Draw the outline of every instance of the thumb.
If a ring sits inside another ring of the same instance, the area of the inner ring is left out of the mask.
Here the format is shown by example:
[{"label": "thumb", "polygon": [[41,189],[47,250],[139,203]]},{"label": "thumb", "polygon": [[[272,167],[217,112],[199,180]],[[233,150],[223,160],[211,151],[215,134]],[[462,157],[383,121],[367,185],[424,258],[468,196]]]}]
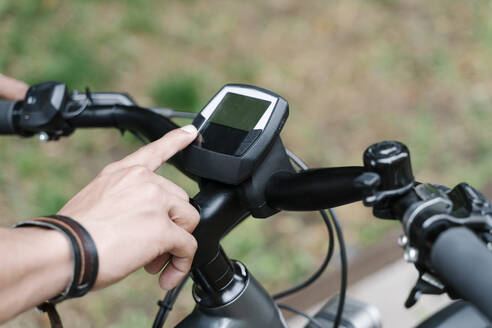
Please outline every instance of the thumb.
[{"label": "thumb", "polygon": [[23,82],[14,79],[6,76],[0,73],[0,98],[4,98],[12,100],[21,100],[25,98],[26,93],[28,89],[28,85]]}]

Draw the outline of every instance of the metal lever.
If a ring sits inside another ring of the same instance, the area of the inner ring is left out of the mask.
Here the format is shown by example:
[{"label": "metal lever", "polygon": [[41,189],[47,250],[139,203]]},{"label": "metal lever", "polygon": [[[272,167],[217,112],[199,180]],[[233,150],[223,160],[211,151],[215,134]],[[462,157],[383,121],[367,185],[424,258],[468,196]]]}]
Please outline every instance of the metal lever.
[{"label": "metal lever", "polygon": [[426,294],[439,295],[445,292],[444,286],[437,278],[427,273],[425,273],[420,275],[415,285],[412,289],[408,297],[405,302],[405,307],[409,308],[416,304],[422,294]]}]

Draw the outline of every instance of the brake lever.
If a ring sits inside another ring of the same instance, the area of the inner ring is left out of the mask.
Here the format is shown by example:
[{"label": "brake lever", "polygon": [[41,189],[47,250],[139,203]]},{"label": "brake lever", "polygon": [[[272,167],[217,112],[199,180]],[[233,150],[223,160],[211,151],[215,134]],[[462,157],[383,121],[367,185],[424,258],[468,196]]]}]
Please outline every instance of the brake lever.
[{"label": "brake lever", "polygon": [[434,295],[438,295],[442,294],[446,292],[445,287],[439,279],[428,273],[423,273],[421,272],[417,281],[415,285],[412,289],[404,304],[406,308],[410,308],[415,305],[420,298],[423,294]]},{"label": "brake lever", "polygon": [[452,227],[463,226],[473,231],[486,243],[488,248],[492,250],[492,204],[478,191],[466,183],[460,183],[452,189],[439,185],[423,184],[418,185],[413,188],[419,200],[407,209],[402,220],[404,226],[405,234],[399,240],[400,246],[405,249],[405,261],[415,264],[420,276],[412,289],[405,303],[405,307],[409,308],[414,305],[422,294],[441,294],[446,292],[451,298],[455,297],[452,291],[447,289],[441,281],[432,274],[432,268],[428,266],[428,253],[430,246],[441,232]]}]

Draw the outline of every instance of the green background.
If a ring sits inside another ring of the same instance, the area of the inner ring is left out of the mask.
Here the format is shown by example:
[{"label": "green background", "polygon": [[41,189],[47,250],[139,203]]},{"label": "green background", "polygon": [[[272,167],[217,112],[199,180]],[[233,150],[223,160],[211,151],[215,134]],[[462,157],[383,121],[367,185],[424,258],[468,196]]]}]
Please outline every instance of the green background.
[{"label": "green background", "polygon": [[[400,140],[410,147],[416,176],[420,180],[452,185],[465,180],[492,195],[492,180],[492,5],[490,1],[426,0],[329,0],[305,1],[287,0],[249,1],[65,0],[1,0],[0,5],[0,72],[33,83],[49,80],[63,81],[72,88],[129,92],[139,104],[167,106],[196,112],[225,83],[248,83],[272,90],[289,101],[291,113],[282,133],[283,142],[311,166],[360,165],[363,151],[369,144],[382,140]],[[140,144],[130,136],[120,136],[118,131],[85,130],[76,132],[72,137],[56,143],[40,144],[36,140],[13,137],[0,138],[0,209],[2,226],[8,226],[22,218],[56,212],[65,202],[93,178],[104,165],[134,151]],[[224,240],[225,248],[232,257],[242,259],[261,282],[272,292],[299,281],[319,264],[326,248],[326,231],[315,214],[285,213],[266,220],[248,220]],[[149,327],[157,309],[155,302],[161,295],[156,278],[139,271],[117,285],[60,305],[66,327]],[[397,229],[399,224],[375,220],[368,209],[357,203],[339,210],[351,256],[385,236],[387,229]],[[46,321],[30,311],[11,323],[7,327],[46,327]],[[159,172],[182,185],[192,196],[197,190],[196,186],[169,166]],[[191,298],[187,289],[170,319],[170,327],[191,308]]]}]

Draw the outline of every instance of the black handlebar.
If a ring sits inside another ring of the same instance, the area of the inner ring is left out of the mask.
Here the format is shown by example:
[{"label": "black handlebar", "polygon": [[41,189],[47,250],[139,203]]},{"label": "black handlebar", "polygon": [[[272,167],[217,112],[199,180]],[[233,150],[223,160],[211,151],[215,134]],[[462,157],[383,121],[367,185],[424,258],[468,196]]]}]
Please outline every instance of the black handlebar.
[{"label": "black handlebar", "polygon": [[269,206],[280,210],[303,211],[311,211],[335,207],[362,200],[367,196],[369,191],[379,182],[379,178],[375,173],[370,173],[363,167],[339,167],[337,168],[328,168],[308,170],[299,173],[285,172],[280,172],[273,175],[268,182],[266,192],[266,199]]},{"label": "black handlebar", "polygon": [[14,101],[0,100],[0,134],[3,135],[14,134],[15,132],[14,126],[13,123],[13,112],[15,107],[18,102]]},{"label": "black handlebar", "polygon": [[[67,136],[76,128],[115,128],[137,132],[144,136],[151,141],[155,141],[168,132],[180,127],[169,119],[150,110],[129,104],[88,105],[74,112],[66,111],[67,106],[49,110],[50,119],[46,120],[46,114],[41,107],[38,112],[25,111],[26,103],[21,101],[8,101],[0,100],[0,135],[15,134],[27,136],[42,132],[46,133],[55,140],[62,136]],[[198,178],[184,170],[181,164],[181,154],[179,153],[168,161],[194,180]]]},{"label": "black handlebar", "polygon": [[180,127],[168,119],[150,110],[135,106],[130,106],[117,105],[113,106],[91,106],[75,117],[66,120],[73,128],[79,128],[112,127],[120,129],[137,131],[142,134],[147,138],[152,141],[156,140],[166,133],[174,129]]},{"label": "black handlebar", "polygon": [[[67,123],[73,128],[87,128],[110,127],[116,128],[122,130],[128,130],[140,133],[150,141],[154,141],[158,139],[168,132],[180,127],[167,118],[148,109],[135,106],[115,105],[113,106],[93,106],[89,107],[78,115],[72,118],[67,119]],[[191,179],[197,180],[197,177],[186,171],[181,164],[181,153],[178,153],[168,161]]]},{"label": "black handlebar", "polygon": [[460,227],[446,230],[439,236],[432,248],[430,259],[433,267],[441,279],[459,296],[477,306],[488,318],[492,320],[492,252],[488,250],[484,243],[471,231],[466,228]]}]

